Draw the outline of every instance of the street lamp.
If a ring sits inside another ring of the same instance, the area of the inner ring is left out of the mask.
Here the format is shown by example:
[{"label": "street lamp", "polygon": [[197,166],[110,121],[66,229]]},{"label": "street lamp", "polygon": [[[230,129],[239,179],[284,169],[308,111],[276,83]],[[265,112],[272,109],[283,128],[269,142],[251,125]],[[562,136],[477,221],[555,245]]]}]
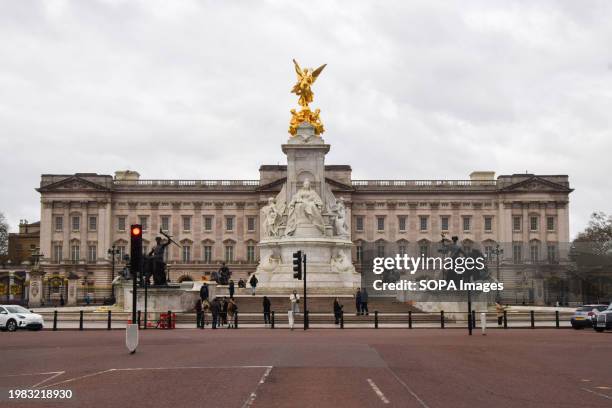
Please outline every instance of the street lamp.
[{"label": "street lamp", "polygon": [[114,286],[112,283],[114,281],[115,275],[115,256],[120,254],[120,250],[113,243],[112,247],[106,252],[111,256],[112,260],[112,266],[111,283],[111,288],[112,292],[111,296],[111,300],[114,305],[115,301],[115,295]]},{"label": "street lamp", "polygon": [[499,246],[501,245],[497,244],[496,245],[495,249],[491,251],[491,254],[494,254],[496,257],[496,270],[497,280],[499,283],[500,279],[500,256],[503,256],[504,250]]}]

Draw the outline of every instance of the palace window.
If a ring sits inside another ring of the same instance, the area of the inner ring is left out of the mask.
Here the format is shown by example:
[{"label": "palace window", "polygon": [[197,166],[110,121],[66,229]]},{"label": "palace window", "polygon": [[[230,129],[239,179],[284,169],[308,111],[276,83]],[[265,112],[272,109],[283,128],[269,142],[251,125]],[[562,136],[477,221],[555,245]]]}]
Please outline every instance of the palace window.
[{"label": "palace window", "polygon": [[204,231],[212,231],[213,221],[213,217],[211,216],[206,216],[205,215],[203,224],[204,226]]},{"label": "palace window", "polygon": [[80,246],[76,244],[71,246],[71,260],[73,263],[77,263],[79,261],[80,257]]},{"label": "palace window", "polygon": [[364,229],[364,217],[362,216],[357,216],[355,219],[355,227],[356,231],[362,232]]},{"label": "palace window", "polygon": [[442,216],[441,219],[441,230],[444,231],[448,231],[449,229],[449,217],[447,216]]},{"label": "palace window", "polygon": [[406,230],[406,216],[400,216],[398,217],[399,231],[405,232]]},{"label": "palace window", "polygon": [[56,244],[58,245],[54,245],[53,250],[53,262],[56,263],[61,263],[63,255],[63,249],[62,245]]},{"label": "palace window", "polygon": [[161,216],[160,222],[161,226],[161,230],[165,232],[169,231],[170,223],[170,216]]},{"label": "palace window", "polygon": [[548,244],[547,249],[547,255],[548,263],[553,264],[557,263],[557,246],[553,244]]},{"label": "palace window", "polygon": [[385,255],[385,244],[381,242],[376,245],[376,250],[378,258],[379,257],[384,257]]},{"label": "palace window", "polygon": [[212,246],[206,245],[204,246],[203,247],[203,261],[206,263],[211,263],[212,261]]},{"label": "palace window", "polygon": [[555,217],[553,216],[548,216],[547,219],[547,231],[554,231],[555,229]]},{"label": "palace window", "polygon": [[471,217],[469,216],[465,216],[462,218],[463,226],[463,231],[465,232],[469,232],[471,229]]},{"label": "palace window", "polygon": [[225,262],[229,262],[227,263],[233,262],[234,258],[234,246],[232,245],[226,245],[225,248]]},{"label": "palace window", "polygon": [[148,229],[148,216],[139,216],[139,222],[141,226],[142,231],[147,231]]},{"label": "palace window", "polygon": [[183,245],[182,250],[182,262],[185,263],[189,263],[191,260],[191,246],[187,245]]},{"label": "palace window", "polygon": [[419,246],[420,255],[427,257],[429,253],[429,244],[424,242],[425,243],[421,243]]},{"label": "palace window", "polygon": [[532,263],[538,263],[538,262],[540,258],[540,246],[539,242],[537,243],[535,242],[530,245],[530,258]]},{"label": "palace window", "polygon": [[539,217],[537,216],[531,216],[530,219],[530,231],[538,231],[539,229]]},{"label": "palace window", "polygon": [[363,249],[361,245],[357,245],[356,248],[356,260],[358,263],[362,262],[363,256]]},{"label": "palace window", "polygon": [[55,219],[55,231],[59,232],[63,231],[63,217],[61,216],[56,216]]},{"label": "palace window", "polygon": [[226,225],[226,231],[229,232],[233,231],[234,229],[234,217],[232,216],[227,216],[229,217],[225,217]]},{"label": "palace window", "polygon": [[254,217],[247,217],[247,231],[252,232],[254,232],[256,229],[256,218]]},{"label": "palace window", "polygon": [[485,216],[484,219],[484,231],[487,232],[492,232],[492,227],[493,217],[489,216]]},{"label": "palace window", "polygon": [[420,231],[427,231],[428,229],[428,217],[426,216],[420,216],[419,219],[419,223]]},{"label": "palace window", "polygon": [[385,217],[381,216],[378,216],[377,219],[377,230],[380,231],[384,231],[385,227]]},{"label": "palace window", "polygon": [[398,247],[398,253],[403,256],[404,255],[407,253],[407,246],[404,244],[400,244]]},{"label": "palace window", "polygon": [[484,246],[484,254],[487,262],[491,262],[493,258],[493,246],[489,245],[485,245],[487,246]]},{"label": "palace window", "polygon": [[513,231],[518,232],[522,230],[521,226],[522,222],[522,217],[520,216],[513,216]]},{"label": "palace window", "polygon": [[183,231],[187,232],[191,231],[191,216],[184,216],[182,217]]},{"label": "palace window", "polygon": [[88,227],[89,231],[96,231],[97,229],[97,216],[89,216],[89,218]]},{"label": "palace window", "polygon": [[116,247],[118,251],[118,258],[118,262],[124,262],[124,259],[127,252],[126,251],[126,246],[121,245]]},{"label": "palace window", "polygon": [[80,216],[73,216],[72,219],[72,231],[77,232],[80,230]]},{"label": "palace window", "polygon": [[513,246],[513,263],[518,264],[522,263],[522,243],[514,243]]},{"label": "palace window", "polygon": [[255,246],[253,245],[248,245],[247,248],[247,262],[251,263],[255,262]]},{"label": "palace window", "polygon": [[118,217],[117,218],[117,230],[120,231],[125,231],[126,229],[126,216],[120,216]]},{"label": "palace window", "polygon": [[97,245],[89,245],[88,248],[88,254],[87,259],[88,263],[95,263],[97,258]]}]

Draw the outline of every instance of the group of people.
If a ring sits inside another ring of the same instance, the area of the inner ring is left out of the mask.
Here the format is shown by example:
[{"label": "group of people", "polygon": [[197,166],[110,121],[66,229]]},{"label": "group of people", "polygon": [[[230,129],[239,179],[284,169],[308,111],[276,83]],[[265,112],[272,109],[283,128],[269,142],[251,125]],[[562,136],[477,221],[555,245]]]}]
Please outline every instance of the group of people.
[{"label": "group of people", "polygon": [[211,302],[207,299],[204,300],[200,298],[196,301],[195,309],[197,318],[197,327],[202,329],[208,324],[206,321],[206,314],[210,311],[212,318],[212,329],[216,329],[219,327],[236,328],[235,319],[238,308],[234,299],[225,297],[222,298],[216,297]]},{"label": "group of people", "polygon": [[362,315],[369,315],[368,304],[368,298],[369,296],[366,288],[365,287],[361,289],[358,288],[355,294],[355,298],[356,314],[357,316]]},{"label": "group of people", "polygon": [[[235,291],[235,283],[231,278],[232,272],[226,265],[224,261],[219,270],[212,272],[211,276],[211,280],[215,282],[220,285],[228,285],[229,293],[232,299]],[[251,294],[254,296],[256,292],[256,288],[258,283],[258,280],[254,273],[252,274],[248,281],[248,282],[251,287]],[[241,278],[238,282],[238,288],[246,288],[246,282]]]}]

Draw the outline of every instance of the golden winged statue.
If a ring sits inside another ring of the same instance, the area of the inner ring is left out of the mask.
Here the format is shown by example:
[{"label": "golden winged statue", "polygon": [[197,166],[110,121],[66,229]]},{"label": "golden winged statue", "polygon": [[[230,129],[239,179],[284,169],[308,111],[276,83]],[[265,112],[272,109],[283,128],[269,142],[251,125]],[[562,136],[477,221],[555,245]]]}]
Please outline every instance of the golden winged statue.
[{"label": "golden winged statue", "polygon": [[291,92],[299,96],[299,105],[307,109],[309,104],[313,101],[313,93],[310,87],[313,85],[317,78],[326,66],[326,63],[314,70],[310,68],[301,69],[295,58],[293,61],[297,75],[297,82],[294,86]]},{"label": "golden winged statue", "polygon": [[302,123],[306,122],[311,124],[315,130],[315,134],[319,135],[324,132],[323,125],[319,117],[320,110],[311,111],[309,105],[313,100],[313,93],[311,88],[314,83],[327,64],[324,64],[317,69],[307,68],[302,69],[294,58],[293,61],[297,77],[297,82],[293,87],[291,92],[299,96],[298,104],[303,108],[298,112],[294,109],[291,110],[292,117],[290,122],[289,133],[296,136],[298,126]]}]

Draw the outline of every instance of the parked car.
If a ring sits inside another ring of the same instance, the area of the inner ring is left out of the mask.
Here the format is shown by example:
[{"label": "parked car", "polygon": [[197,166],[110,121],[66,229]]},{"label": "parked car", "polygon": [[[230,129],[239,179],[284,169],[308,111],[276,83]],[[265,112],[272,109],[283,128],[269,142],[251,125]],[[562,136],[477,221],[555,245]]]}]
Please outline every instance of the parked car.
[{"label": "parked car", "polygon": [[594,320],[594,326],[593,324],[594,329],[598,332],[602,332],[605,330],[612,330],[612,303],[608,308],[597,315],[596,320]]},{"label": "parked car", "polygon": [[581,329],[585,327],[593,327],[593,323],[598,314],[607,309],[609,305],[599,304],[591,304],[589,305],[584,305],[577,309],[576,310],[571,318],[571,324],[574,329]]},{"label": "parked car", "polygon": [[39,330],[43,328],[44,322],[43,317],[40,315],[32,312],[24,307],[16,305],[0,305],[0,329],[4,331],[8,330],[8,331],[12,332],[20,329]]}]

